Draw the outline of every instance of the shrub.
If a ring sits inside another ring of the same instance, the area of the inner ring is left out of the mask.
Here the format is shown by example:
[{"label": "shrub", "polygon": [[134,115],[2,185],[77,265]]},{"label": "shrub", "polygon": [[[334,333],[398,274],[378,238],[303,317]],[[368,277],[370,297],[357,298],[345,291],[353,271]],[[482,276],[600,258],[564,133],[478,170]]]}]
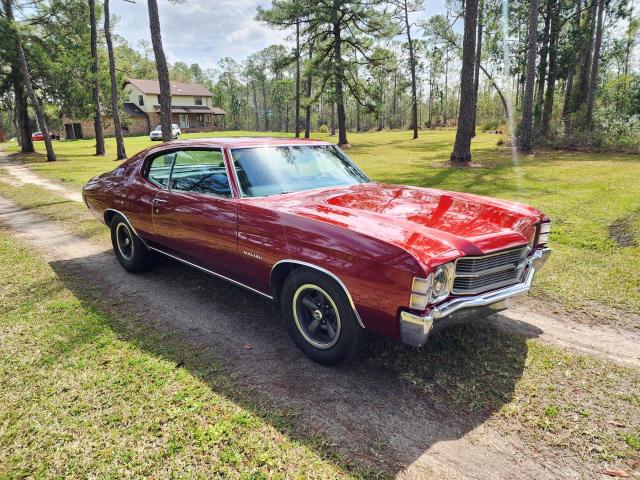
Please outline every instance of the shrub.
[{"label": "shrub", "polygon": [[488,120],[483,123],[480,128],[480,131],[484,132],[489,131],[493,131],[498,130],[501,124],[502,123],[498,120]]},{"label": "shrub", "polygon": [[319,128],[319,133],[329,133],[329,127],[325,124],[321,124]]},{"label": "shrub", "polygon": [[594,131],[597,131],[599,135],[603,136],[602,141],[604,146],[610,148],[618,148],[627,150],[640,148],[640,115],[627,115],[621,114],[614,104],[608,104],[597,109],[594,113]]},{"label": "shrub", "polygon": [[566,122],[559,122],[553,130],[543,138],[538,139],[539,144],[560,148],[565,148],[583,150],[601,150],[636,151],[640,149],[640,115],[630,115],[620,111],[614,104],[599,105],[594,111],[593,120],[593,127],[589,130],[584,128],[584,111],[580,110],[568,116]]}]

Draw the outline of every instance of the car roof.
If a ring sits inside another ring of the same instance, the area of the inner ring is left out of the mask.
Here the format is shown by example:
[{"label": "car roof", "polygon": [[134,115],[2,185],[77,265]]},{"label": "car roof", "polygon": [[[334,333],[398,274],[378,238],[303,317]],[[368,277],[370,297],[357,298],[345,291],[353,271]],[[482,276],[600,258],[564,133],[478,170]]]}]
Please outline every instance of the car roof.
[{"label": "car roof", "polygon": [[178,146],[201,145],[209,145],[221,147],[235,148],[246,147],[252,147],[298,145],[331,145],[331,142],[309,139],[282,138],[274,137],[210,137],[208,138],[200,138],[174,141],[167,145],[174,147]]}]

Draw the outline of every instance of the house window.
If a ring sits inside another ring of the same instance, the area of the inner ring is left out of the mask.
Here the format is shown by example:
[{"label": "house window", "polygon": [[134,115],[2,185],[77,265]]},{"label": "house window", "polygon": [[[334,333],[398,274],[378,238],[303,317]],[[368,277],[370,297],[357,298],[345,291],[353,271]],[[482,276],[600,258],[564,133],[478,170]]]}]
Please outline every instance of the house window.
[{"label": "house window", "polygon": [[203,101],[202,97],[197,96],[195,97],[194,98],[194,104],[199,106],[203,105]]},{"label": "house window", "polygon": [[158,94],[157,99],[158,104],[161,104],[161,96],[159,95]]},{"label": "house window", "polygon": [[139,95],[138,98],[138,104],[139,106],[143,106],[144,104],[144,99],[143,95]]}]

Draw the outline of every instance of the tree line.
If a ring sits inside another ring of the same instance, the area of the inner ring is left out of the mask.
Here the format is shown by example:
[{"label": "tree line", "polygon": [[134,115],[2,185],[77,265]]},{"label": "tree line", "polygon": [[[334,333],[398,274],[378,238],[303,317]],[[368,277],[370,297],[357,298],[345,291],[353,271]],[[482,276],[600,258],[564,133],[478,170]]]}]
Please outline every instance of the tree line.
[{"label": "tree line", "polygon": [[349,145],[349,131],[408,129],[415,140],[423,127],[456,126],[456,138],[450,161],[466,166],[471,160],[470,144],[477,130],[509,130],[519,149],[527,151],[537,144],[552,141],[558,145],[574,147],[599,141],[604,145],[636,146],[640,128],[640,77],[637,66],[638,19],[631,0],[531,0],[523,2],[500,0],[449,0],[446,15],[420,16],[425,7],[424,0],[273,0],[270,8],[257,8],[256,20],[290,35],[292,47],[273,44],[242,59],[222,58],[215,68],[203,68],[198,64],[168,63],[164,53],[157,0],[147,0],[151,43],[143,42],[134,47],[113,33],[109,0],[29,0],[29,13],[17,20],[14,11],[25,12],[18,0],[3,0],[0,15],[0,99],[5,109],[3,120],[15,129],[24,151],[31,151],[29,108],[45,138],[48,160],[56,159],[47,126],[59,122],[60,115],[94,119],[97,155],[104,155],[103,116],[110,117],[115,129],[118,159],[127,157],[123,143],[120,90],[125,77],[157,78],[160,84],[161,125],[165,141],[171,139],[170,80],[200,82],[214,93],[214,103],[227,111],[226,128],[289,131],[308,138],[314,129],[337,134],[339,145]]}]

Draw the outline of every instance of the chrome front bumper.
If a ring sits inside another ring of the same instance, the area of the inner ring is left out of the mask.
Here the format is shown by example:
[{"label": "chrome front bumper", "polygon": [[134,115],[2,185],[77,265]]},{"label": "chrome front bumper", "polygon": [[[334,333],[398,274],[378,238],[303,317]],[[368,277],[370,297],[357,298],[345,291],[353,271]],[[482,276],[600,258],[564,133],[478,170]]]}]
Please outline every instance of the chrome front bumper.
[{"label": "chrome front bumper", "polygon": [[530,290],[536,271],[540,270],[551,254],[551,248],[539,248],[529,257],[523,282],[511,286],[477,295],[455,298],[421,314],[417,314],[404,310],[400,314],[400,334],[402,342],[414,346],[419,347],[425,344],[431,332],[455,323],[468,321],[474,319],[484,318],[507,308],[508,300],[526,293]]}]

